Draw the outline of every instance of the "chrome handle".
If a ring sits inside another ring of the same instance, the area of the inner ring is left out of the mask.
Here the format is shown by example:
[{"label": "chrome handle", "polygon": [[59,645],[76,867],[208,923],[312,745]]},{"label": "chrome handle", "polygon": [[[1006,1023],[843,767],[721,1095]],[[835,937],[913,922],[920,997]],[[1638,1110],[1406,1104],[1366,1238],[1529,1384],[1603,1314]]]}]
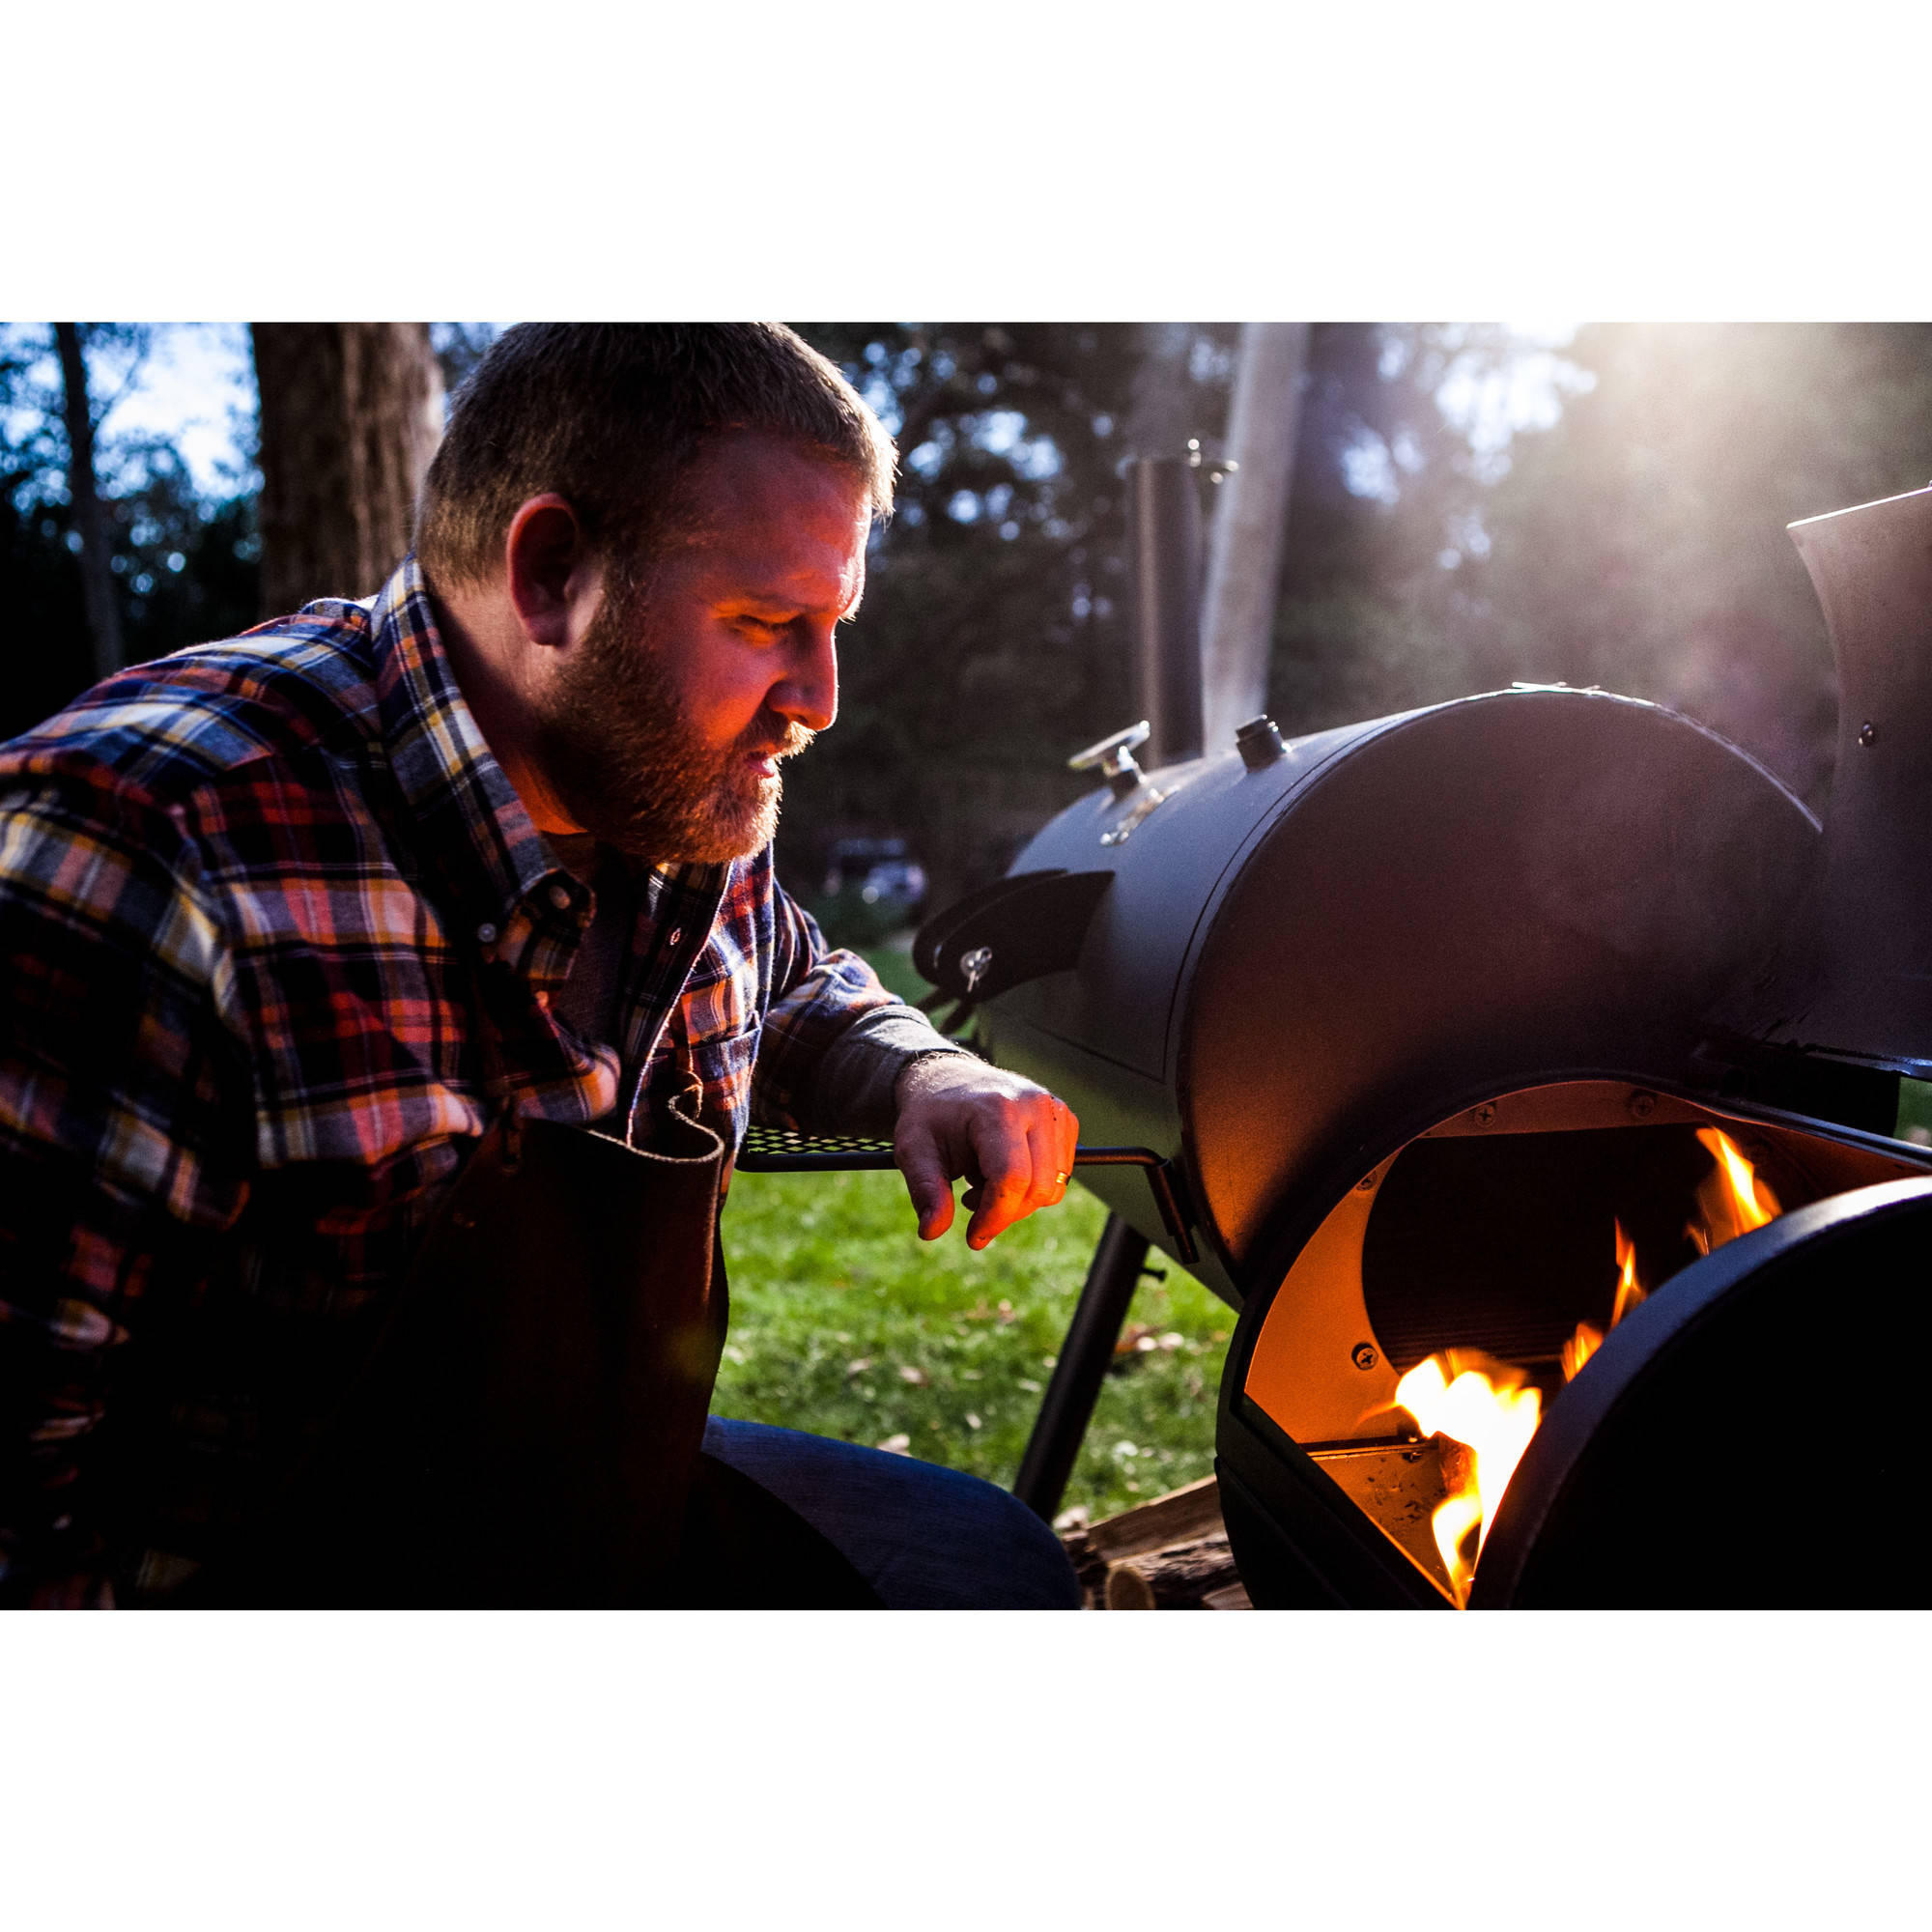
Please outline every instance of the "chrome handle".
[{"label": "chrome handle", "polygon": [[1107,780],[1116,797],[1122,797],[1141,785],[1143,775],[1132,754],[1133,749],[1146,741],[1150,735],[1150,724],[1145,719],[1109,736],[1085,749],[1067,760],[1067,768],[1076,772],[1094,769]]}]

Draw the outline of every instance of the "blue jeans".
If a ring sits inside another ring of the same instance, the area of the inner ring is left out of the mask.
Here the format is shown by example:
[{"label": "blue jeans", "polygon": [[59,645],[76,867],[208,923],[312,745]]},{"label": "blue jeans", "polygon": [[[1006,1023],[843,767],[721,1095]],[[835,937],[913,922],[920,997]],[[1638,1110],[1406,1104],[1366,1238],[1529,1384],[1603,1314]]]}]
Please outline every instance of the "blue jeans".
[{"label": "blue jeans", "polygon": [[939,1465],[782,1428],[713,1417],[707,1424],[702,1450],[761,1487],[836,1547],[889,1608],[1079,1608],[1082,1596],[1070,1563],[1052,1530],[1009,1493],[980,1479]]}]

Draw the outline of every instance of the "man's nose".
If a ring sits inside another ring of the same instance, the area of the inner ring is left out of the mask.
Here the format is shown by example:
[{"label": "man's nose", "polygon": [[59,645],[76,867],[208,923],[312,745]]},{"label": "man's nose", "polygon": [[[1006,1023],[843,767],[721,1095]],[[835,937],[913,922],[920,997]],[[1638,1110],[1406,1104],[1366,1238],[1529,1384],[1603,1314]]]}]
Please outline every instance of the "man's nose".
[{"label": "man's nose", "polygon": [[829,727],[836,719],[838,703],[838,668],[834,627],[828,624],[799,630],[784,674],[767,697],[771,708],[816,733]]}]

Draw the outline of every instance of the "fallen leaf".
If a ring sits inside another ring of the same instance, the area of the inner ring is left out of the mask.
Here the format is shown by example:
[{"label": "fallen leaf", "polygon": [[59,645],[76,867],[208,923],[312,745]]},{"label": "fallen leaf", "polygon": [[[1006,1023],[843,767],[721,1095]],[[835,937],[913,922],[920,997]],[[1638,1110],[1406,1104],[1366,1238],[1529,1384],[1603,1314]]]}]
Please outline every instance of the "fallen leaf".
[{"label": "fallen leaf", "polygon": [[870,1368],[871,1364],[870,1358],[861,1357],[850,1361],[845,1372],[848,1377],[856,1376]]},{"label": "fallen leaf", "polygon": [[894,1454],[908,1455],[910,1448],[910,1435],[903,1433],[898,1433],[881,1440],[875,1445],[879,1450]]},{"label": "fallen leaf", "polygon": [[1159,1336],[1158,1347],[1165,1351],[1172,1351],[1184,1347],[1185,1337],[1178,1331],[1169,1331]]},{"label": "fallen leaf", "polygon": [[1145,1347],[1150,1349],[1155,1346],[1151,1331],[1146,1323],[1133,1322],[1124,1329],[1115,1344],[1114,1352],[1117,1356],[1138,1352]]},{"label": "fallen leaf", "polygon": [[1086,1504],[1076,1504],[1063,1511],[1053,1519],[1052,1527],[1059,1533],[1077,1528],[1086,1528],[1090,1521],[1090,1511]]},{"label": "fallen leaf", "polygon": [[930,1378],[924,1370],[915,1365],[899,1365],[897,1372],[901,1379],[916,1387],[924,1387],[929,1385]]},{"label": "fallen leaf", "polygon": [[1025,1378],[1020,1378],[1016,1381],[1018,1387],[1029,1392],[1037,1393],[1041,1391],[1041,1384],[1037,1381]]},{"label": "fallen leaf", "polygon": [[998,1304],[998,1318],[1004,1323],[1009,1323],[1016,1319],[1016,1312],[1009,1301],[1003,1298]]},{"label": "fallen leaf", "polygon": [[970,1430],[979,1431],[982,1426],[981,1418],[975,1413],[969,1411],[965,1415],[964,1419]]}]

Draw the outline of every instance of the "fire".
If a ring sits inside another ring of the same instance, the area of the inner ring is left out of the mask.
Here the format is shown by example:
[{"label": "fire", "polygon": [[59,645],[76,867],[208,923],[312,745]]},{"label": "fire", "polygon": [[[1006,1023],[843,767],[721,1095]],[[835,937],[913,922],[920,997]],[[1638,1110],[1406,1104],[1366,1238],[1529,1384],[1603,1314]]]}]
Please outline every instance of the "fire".
[{"label": "fire", "polygon": [[1739,1236],[1768,1223],[1783,1211],[1775,1193],[1761,1180],[1735,1143],[1719,1129],[1698,1129],[1696,1139],[1714,1156],[1715,1166],[1696,1195],[1700,1217],[1685,1230],[1701,1254],[1707,1254]]},{"label": "fire", "polygon": [[[1646,1292],[1637,1280],[1635,1249],[1618,1221],[1613,1221],[1614,1248],[1619,1279],[1608,1327],[1613,1329],[1633,1308],[1646,1298]],[[1561,1362],[1564,1382],[1571,1380],[1602,1345],[1606,1331],[1583,1321],[1562,1350]]]},{"label": "fire", "polygon": [[[1506,1488],[1541,1420],[1541,1395],[1519,1368],[1453,1349],[1428,1358],[1404,1376],[1395,1389],[1395,1405],[1407,1409],[1425,1435],[1443,1436],[1470,1451],[1463,1468],[1446,1455],[1443,1463],[1451,1492],[1432,1516],[1432,1527],[1459,1605],[1466,1604],[1480,1551]],[[1696,1137],[1713,1157],[1714,1168],[1696,1192],[1698,1216],[1685,1231],[1702,1255],[1780,1214],[1780,1202],[1726,1133],[1706,1127]],[[1563,1378],[1567,1384],[1602,1346],[1606,1333],[1647,1297],[1638,1276],[1635,1247],[1618,1221],[1612,1221],[1618,1282],[1606,1328],[1581,1321],[1560,1353]]]},{"label": "fire", "polygon": [[[1460,1605],[1466,1602],[1478,1553],[1505,1489],[1541,1419],[1541,1395],[1520,1371],[1502,1363],[1462,1367],[1462,1351],[1453,1350],[1428,1358],[1403,1377],[1395,1391],[1395,1403],[1407,1409],[1425,1434],[1445,1435],[1473,1451],[1469,1472],[1433,1515],[1432,1527]],[[1477,1531],[1475,1550],[1465,1552],[1471,1529]]]},{"label": "fire", "polygon": [[1647,1293],[1636,1278],[1634,1245],[1626,1236],[1619,1222],[1613,1220],[1615,1255],[1620,1276],[1609,1324],[1613,1329],[1630,1310],[1644,1300]]}]

